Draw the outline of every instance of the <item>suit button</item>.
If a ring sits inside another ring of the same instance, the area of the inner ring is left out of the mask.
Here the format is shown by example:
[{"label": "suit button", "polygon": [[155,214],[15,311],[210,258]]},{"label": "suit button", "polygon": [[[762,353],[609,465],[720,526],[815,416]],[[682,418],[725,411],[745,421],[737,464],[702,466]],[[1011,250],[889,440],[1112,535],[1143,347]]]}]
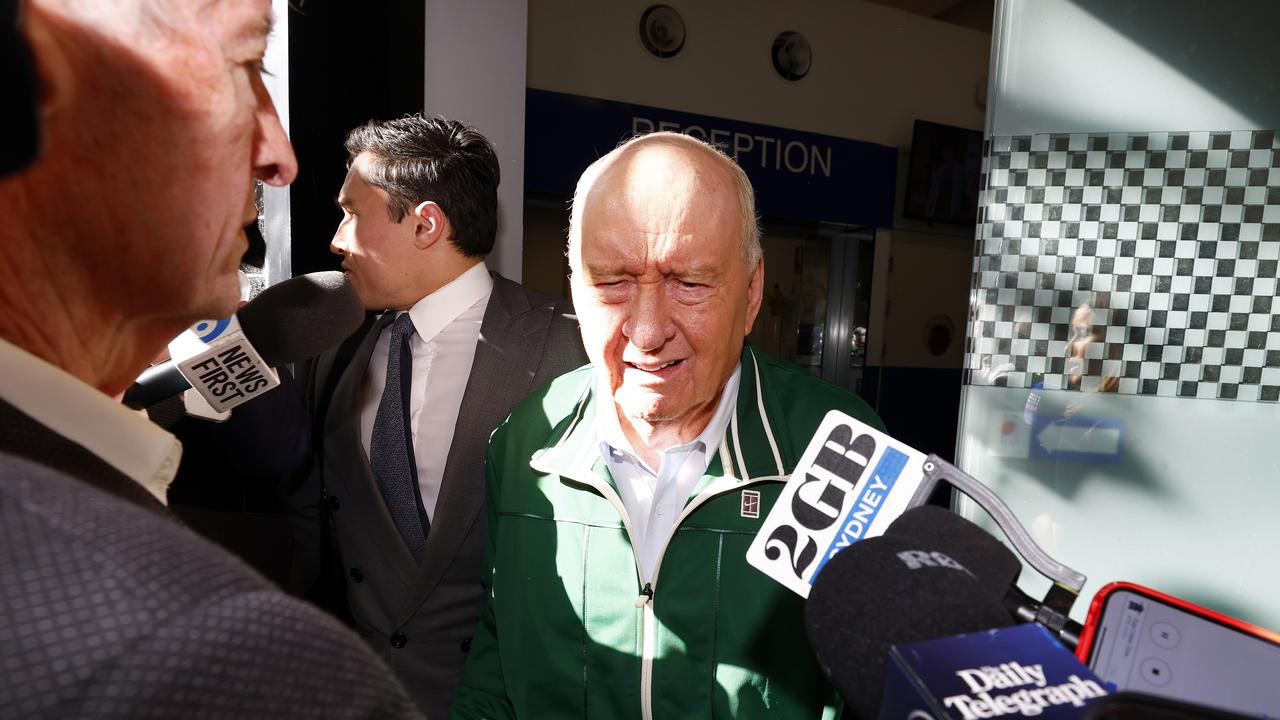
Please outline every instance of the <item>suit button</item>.
[{"label": "suit button", "polygon": [[462,642],[460,648],[463,653],[468,653],[471,647],[472,639],[468,638]]},{"label": "suit button", "polygon": [[390,636],[390,643],[393,648],[399,649],[404,647],[407,643],[407,638],[403,633],[397,632]]},{"label": "suit button", "polygon": [[350,569],[349,574],[352,580],[357,583],[361,583],[363,580],[363,575],[362,571],[358,568],[354,567]]},{"label": "suit button", "polygon": [[326,497],[325,503],[326,507],[329,511],[338,511],[340,508],[340,502],[337,496],[330,495]]}]

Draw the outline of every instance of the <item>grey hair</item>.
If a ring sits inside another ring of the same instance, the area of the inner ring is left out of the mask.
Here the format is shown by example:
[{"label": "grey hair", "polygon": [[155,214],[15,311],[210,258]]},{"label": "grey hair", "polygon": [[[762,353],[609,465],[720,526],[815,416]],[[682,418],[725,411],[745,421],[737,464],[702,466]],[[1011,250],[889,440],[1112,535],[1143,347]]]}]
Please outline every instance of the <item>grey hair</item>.
[{"label": "grey hair", "polygon": [[741,231],[740,244],[742,254],[748,273],[754,270],[762,258],[761,233],[755,207],[754,191],[750,181],[743,169],[717,146],[685,134],[673,132],[657,132],[636,136],[622,143],[609,153],[598,159],[585,170],[577,184],[571,206],[567,253],[571,269],[577,269],[581,236],[582,217],[587,193],[612,160],[635,146],[657,143],[674,146],[695,147],[712,156],[731,176],[735,184],[740,210]]}]

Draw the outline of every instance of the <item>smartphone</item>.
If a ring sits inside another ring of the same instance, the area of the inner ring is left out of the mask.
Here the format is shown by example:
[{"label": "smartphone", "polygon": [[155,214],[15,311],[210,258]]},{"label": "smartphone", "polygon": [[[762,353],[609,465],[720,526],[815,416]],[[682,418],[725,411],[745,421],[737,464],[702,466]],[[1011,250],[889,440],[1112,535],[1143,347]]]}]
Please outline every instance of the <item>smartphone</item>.
[{"label": "smartphone", "polygon": [[1115,684],[1120,691],[1134,691],[1266,718],[1280,718],[1280,634],[1235,619],[1175,597],[1132,583],[1112,583],[1099,591],[1092,602],[1076,655],[1104,680]]}]

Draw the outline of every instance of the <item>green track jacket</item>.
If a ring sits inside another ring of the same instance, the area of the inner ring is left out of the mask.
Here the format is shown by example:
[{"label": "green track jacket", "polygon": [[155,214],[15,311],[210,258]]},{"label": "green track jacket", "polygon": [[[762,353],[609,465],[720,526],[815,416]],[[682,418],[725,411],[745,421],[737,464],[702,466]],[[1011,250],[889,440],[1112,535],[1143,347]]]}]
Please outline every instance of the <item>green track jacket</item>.
[{"label": "green track jacket", "polygon": [[742,352],[742,372],[735,413],[708,470],[691,495],[652,577],[641,577],[630,539],[628,517],[598,450],[594,414],[611,406],[595,394],[596,381],[590,365],[563,376],[524,400],[493,434],[487,456],[486,556],[482,577],[487,591],[462,682],[455,694],[452,718],[591,719],[757,718],[814,720],[834,716],[837,699],[812,656],[803,627],[803,599],[746,563],[747,549],[825,414],[835,408],[880,428],[880,421],[861,398],[748,346]]}]

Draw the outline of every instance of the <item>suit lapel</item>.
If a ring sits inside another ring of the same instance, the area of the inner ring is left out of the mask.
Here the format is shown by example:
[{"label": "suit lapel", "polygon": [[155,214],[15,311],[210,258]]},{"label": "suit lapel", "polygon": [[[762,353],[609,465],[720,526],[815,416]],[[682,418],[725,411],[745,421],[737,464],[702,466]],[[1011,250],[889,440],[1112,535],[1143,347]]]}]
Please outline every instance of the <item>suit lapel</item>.
[{"label": "suit lapel", "polygon": [[405,618],[411,617],[441,579],[479,515],[484,503],[483,458],[490,434],[505,417],[512,405],[530,391],[554,311],[550,305],[531,308],[524,290],[515,283],[494,274],[494,287],[482,321],[480,335],[447,460],[423,562],[405,608]]}]

